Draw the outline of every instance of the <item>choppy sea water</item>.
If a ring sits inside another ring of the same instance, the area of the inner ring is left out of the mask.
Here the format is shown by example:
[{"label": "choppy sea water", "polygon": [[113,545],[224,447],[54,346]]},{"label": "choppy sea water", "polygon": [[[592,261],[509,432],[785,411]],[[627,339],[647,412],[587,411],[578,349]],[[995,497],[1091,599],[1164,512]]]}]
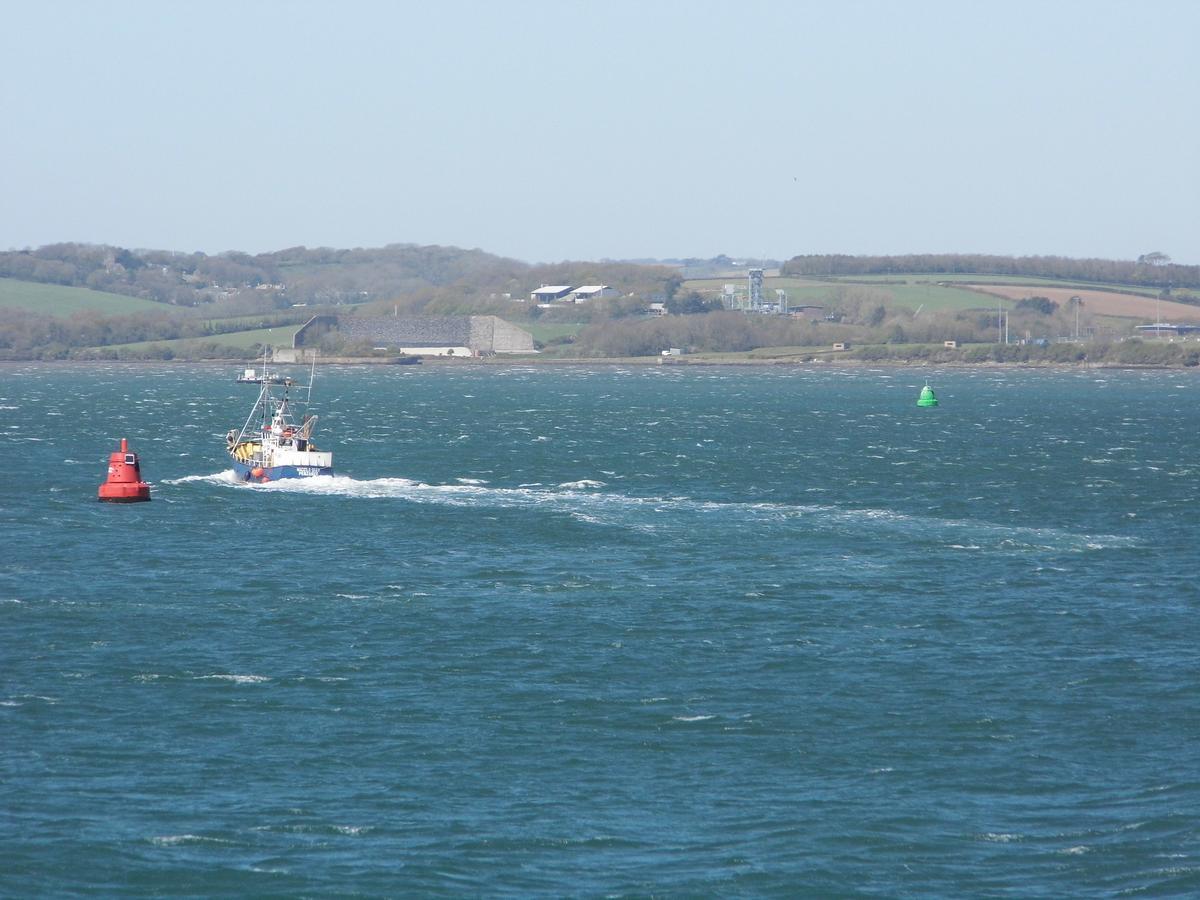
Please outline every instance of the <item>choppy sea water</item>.
[{"label": "choppy sea water", "polygon": [[[1199,379],[1190,372],[459,367],[321,368],[317,376],[318,443],[334,451],[337,477],[256,487],[232,482],[222,436],[245,419],[255,389],[233,384],[234,367],[5,365],[0,375],[0,895],[474,895],[1149,896],[1200,894]],[[154,502],[120,507],[94,501],[108,455],[123,435],[141,455]],[[942,401],[934,411],[914,406],[927,374]]]}]

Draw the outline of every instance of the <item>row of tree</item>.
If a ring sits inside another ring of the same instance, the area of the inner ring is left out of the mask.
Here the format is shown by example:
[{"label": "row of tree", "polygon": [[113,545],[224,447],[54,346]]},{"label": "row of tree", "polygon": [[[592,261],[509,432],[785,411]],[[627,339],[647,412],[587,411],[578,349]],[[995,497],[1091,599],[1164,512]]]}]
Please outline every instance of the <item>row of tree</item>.
[{"label": "row of tree", "polygon": [[850,358],[867,362],[881,361],[984,364],[988,363],[1033,364],[1095,363],[1117,366],[1191,367],[1200,366],[1200,346],[1174,342],[1152,342],[1134,338],[1121,341],[1072,342],[1009,344],[978,344],[951,349],[934,345],[907,345],[882,344],[865,346],[851,351]]},{"label": "row of tree", "polygon": [[[66,318],[43,315],[18,308],[0,307],[0,360],[25,359],[58,359],[79,356],[79,351],[131,343],[168,341],[178,339],[211,339],[212,345],[224,347],[226,358],[243,358],[243,352],[220,343],[220,335],[244,330],[249,323],[207,319],[170,309],[121,315],[105,315],[92,311],[77,312]],[[250,324],[254,327],[271,327],[296,323],[296,315],[280,313],[257,318]],[[119,351],[123,358],[161,357],[163,351],[123,350]],[[117,358],[112,354],[105,354],[106,358]]]},{"label": "row of tree", "polygon": [[1006,256],[975,254],[917,254],[893,256],[856,256],[836,254],[803,255],[794,257],[782,265],[780,274],[796,277],[832,277],[919,274],[981,274],[1020,277],[1035,277],[1111,284],[1140,285],[1160,289],[1176,287],[1200,288],[1200,266],[1174,264],[1166,254],[1155,252],[1140,256],[1132,261],[1093,259],[1077,259],[1055,256]]}]

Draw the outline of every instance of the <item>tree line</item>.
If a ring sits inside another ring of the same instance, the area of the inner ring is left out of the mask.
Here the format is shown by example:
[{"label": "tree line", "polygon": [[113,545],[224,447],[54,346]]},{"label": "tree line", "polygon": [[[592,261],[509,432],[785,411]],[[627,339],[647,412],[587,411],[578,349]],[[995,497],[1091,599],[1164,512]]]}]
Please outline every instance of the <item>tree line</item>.
[{"label": "tree line", "polygon": [[975,254],[916,254],[893,256],[858,256],[835,254],[796,255],[781,266],[781,275],[797,277],[831,277],[915,274],[972,274],[1046,278],[1112,284],[1138,285],[1161,290],[1175,288],[1200,288],[1200,266],[1174,264],[1165,254],[1155,252],[1141,255],[1135,260],[1075,259],[1057,256],[1006,256]]}]

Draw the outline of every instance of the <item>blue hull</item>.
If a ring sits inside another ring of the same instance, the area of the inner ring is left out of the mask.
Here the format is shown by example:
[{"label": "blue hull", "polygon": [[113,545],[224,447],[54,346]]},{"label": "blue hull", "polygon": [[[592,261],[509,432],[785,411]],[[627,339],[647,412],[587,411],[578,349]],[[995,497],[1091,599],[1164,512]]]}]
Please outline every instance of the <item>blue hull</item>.
[{"label": "blue hull", "polygon": [[256,478],[252,473],[253,467],[231,458],[233,466],[237,479],[241,481],[273,481],[287,479],[327,476],[333,475],[333,467],[309,467],[281,466],[264,468],[261,475]]}]

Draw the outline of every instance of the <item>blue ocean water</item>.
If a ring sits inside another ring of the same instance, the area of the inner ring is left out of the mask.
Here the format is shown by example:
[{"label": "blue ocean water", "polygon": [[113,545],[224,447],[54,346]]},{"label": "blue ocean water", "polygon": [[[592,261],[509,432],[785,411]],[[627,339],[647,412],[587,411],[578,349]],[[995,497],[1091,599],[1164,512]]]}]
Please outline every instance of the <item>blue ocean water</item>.
[{"label": "blue ocean water", "polygon": [[[254,400],[231,366],[4,365],[0,381],[0,895],[230,895],[1164,896],[1200,894],[1200,695],[1198,549],[1200,382],[1192,372],[430,366],[317,370],[318,444],[335,452],[336,477],[251,487],[231,481],[222,442]],[[108,455],[123,435],[140,455],[154,502],[121,507],[94,501]],[[920,411],[914,401],[928,374],[942,406]]]}]

